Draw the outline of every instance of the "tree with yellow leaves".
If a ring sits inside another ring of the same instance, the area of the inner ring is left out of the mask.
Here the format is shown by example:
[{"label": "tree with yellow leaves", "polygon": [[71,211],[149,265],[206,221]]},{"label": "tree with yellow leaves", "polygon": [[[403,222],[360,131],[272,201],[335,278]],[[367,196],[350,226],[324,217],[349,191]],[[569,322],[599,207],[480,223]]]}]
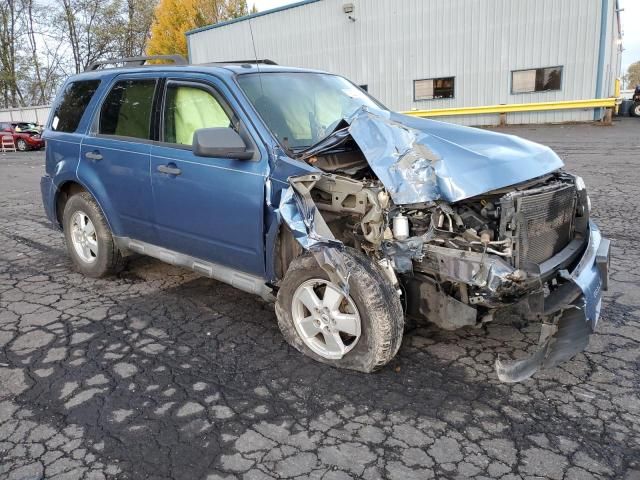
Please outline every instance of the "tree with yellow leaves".
[{"label": "tree with yellow leaves", "polygon": [[[155,10],[154,19],[150,32],[150,38],[147,45],[147,55],[178,54],[187,55],[187,47],[185,33],[189,30],[243,16],[249,13],[246,0],[160,0]],[[255,6],[251,10],[251,14],[256,11]]]}]

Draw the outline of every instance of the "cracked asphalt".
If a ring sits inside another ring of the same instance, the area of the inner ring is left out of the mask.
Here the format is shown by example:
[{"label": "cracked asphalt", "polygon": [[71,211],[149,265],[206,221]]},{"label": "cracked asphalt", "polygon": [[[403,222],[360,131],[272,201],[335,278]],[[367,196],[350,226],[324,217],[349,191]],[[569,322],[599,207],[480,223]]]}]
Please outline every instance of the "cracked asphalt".
[{"label": "cracked asphalt", "polygon": [[612,279],[597,332],[586,351],[560,367],[540,373],[522,384],[500,384],[492,369],[496,356],[515,358],[534,348],[538,330],[534,325],[520,331],[506,324],[489,324],[487,328],[445,332],[429,326],[415,326],[407,332],[397,358],[379,373],[370,375],[336,370],[310,361],[286,345],[279,334],[272,305],[217,282],[145,257],[133,258],[119,277],[92,281],[71,270],[61,234],[49,228],[41,207],[39,185],[44,153],[0,154],[0,478],[17,479],[223,479],[308,478],[330,480],[353,478],[376,479],[482,478],[519,479],[640,479],[640,272],[638,197],[640,193],[640,120],[626,119],[611,127],[588,125],[517,127],[500,129],[551,145],[565,160],[569,169],[583,176],[590,191],[595,219],[613,243]]}]

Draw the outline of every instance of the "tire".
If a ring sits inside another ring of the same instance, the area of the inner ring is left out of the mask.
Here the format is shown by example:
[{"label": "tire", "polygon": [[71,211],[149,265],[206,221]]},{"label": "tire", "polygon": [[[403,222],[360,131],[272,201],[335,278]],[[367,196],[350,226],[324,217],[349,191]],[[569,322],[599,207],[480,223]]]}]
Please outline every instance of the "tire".
[{"label": "tire", "polygon": [[[63,215],[63,228],[68,251],[76,270],[87,276],[97,278],[113,274],[118,271],[122,263],[122,257],[100,208],[89,192],[80,192],[69,198],[64,208]],[[87,216],[95,232],[91,237],[91,243],[97,246],[96,251],[91,253],[89,261],[84,258],[74,242],[73,233],[77,229],[74,223],[78,218]]]},{"label": "tire", "polygon": [[23,152],[28,150],[28,146],[25,140],[23,139],[18,139],[16,142],[16,147],[18,151],[22,151]]},{"label": "tire", "polygon": [[638,102],[632,104],[629,109],[629,115],[633,117],[640,117],[640,102]]},{"label": "tire", "polygon": [[[355,304],[360,321],[360,336],[350,350],[343,354],[341,358],[329,358],[314,351],[302,337],[294,321],[296,313],[294,300],[298,291],[310,282],[323,281],[330,282],[328,275],[318,264],[313,256],[307,253],[293,260],[288,269],[279,289],[275,308],[279,327],[286,341],[297,350],[317,361],[337,367],[368,373],[383,367],[395,356],[401,345],[404,328],[404,315],[397,293],[383,272],[369,258],[354,250],[347,248],[344,252],[346,270],[350,272],[349,283],[349,299]],[[318,337],[314,337],[315,341],[325,338],[321,331]],[[304,317],[311,310],[305,310]],[[341,305],[350,300],[345,299]]]}]

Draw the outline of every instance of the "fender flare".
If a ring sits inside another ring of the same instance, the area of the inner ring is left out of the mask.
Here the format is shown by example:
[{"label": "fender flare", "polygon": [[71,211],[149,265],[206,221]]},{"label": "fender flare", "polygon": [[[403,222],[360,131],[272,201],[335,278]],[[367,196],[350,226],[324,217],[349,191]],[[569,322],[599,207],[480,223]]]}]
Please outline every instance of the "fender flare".
[{"label": "fender flare", "polygon": [[[96,191],[87,184],[75,176],[69,176],[68,178],[56,179],[58,181],[54,184],[56,189],[56,190],[53,196],[53,203],[54,211],[56,215],[56,219],[59,225],[62,226],[62,219],[59,217],[57,209],[58,201],[64,187],[71,183],[77,184],[83,189],[91,195],[98,205],[112,233],[115,235],[122,230],[120,224],[109,215],[104,207],[104,202],[100,196],[96,195]],[[107,199],[107,203],[111,203]]]}]

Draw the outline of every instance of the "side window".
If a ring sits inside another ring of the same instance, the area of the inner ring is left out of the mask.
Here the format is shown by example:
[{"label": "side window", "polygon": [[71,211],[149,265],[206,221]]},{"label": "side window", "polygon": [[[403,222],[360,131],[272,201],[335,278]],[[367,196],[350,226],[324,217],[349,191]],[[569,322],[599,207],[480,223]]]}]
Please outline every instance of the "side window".
[{"label": "side window", "polygon": [[55,131],[72,133],[76,131],[84,112],[100,83],[100,80],[84,80],[70,83],[65,89],[52,117],[50,128]]},{"label": "side window", "polygon": [[104,135],[110,135],[130,137],[145,139],[150,139],[151,114],[156,83],[156,79],[147,79],[133,80],[121,80],[115,84],[107,96],[101,108],[98,133]]},{"label": "side window", "polygon": [[164,114],[164,128],[163,135],[164,142],[186,145],[191,145],[194,132],[200,128],[228,127],[232,126],[231,120],[215,96],[205,89],[193,86],[170,84],[167,87]]}]

